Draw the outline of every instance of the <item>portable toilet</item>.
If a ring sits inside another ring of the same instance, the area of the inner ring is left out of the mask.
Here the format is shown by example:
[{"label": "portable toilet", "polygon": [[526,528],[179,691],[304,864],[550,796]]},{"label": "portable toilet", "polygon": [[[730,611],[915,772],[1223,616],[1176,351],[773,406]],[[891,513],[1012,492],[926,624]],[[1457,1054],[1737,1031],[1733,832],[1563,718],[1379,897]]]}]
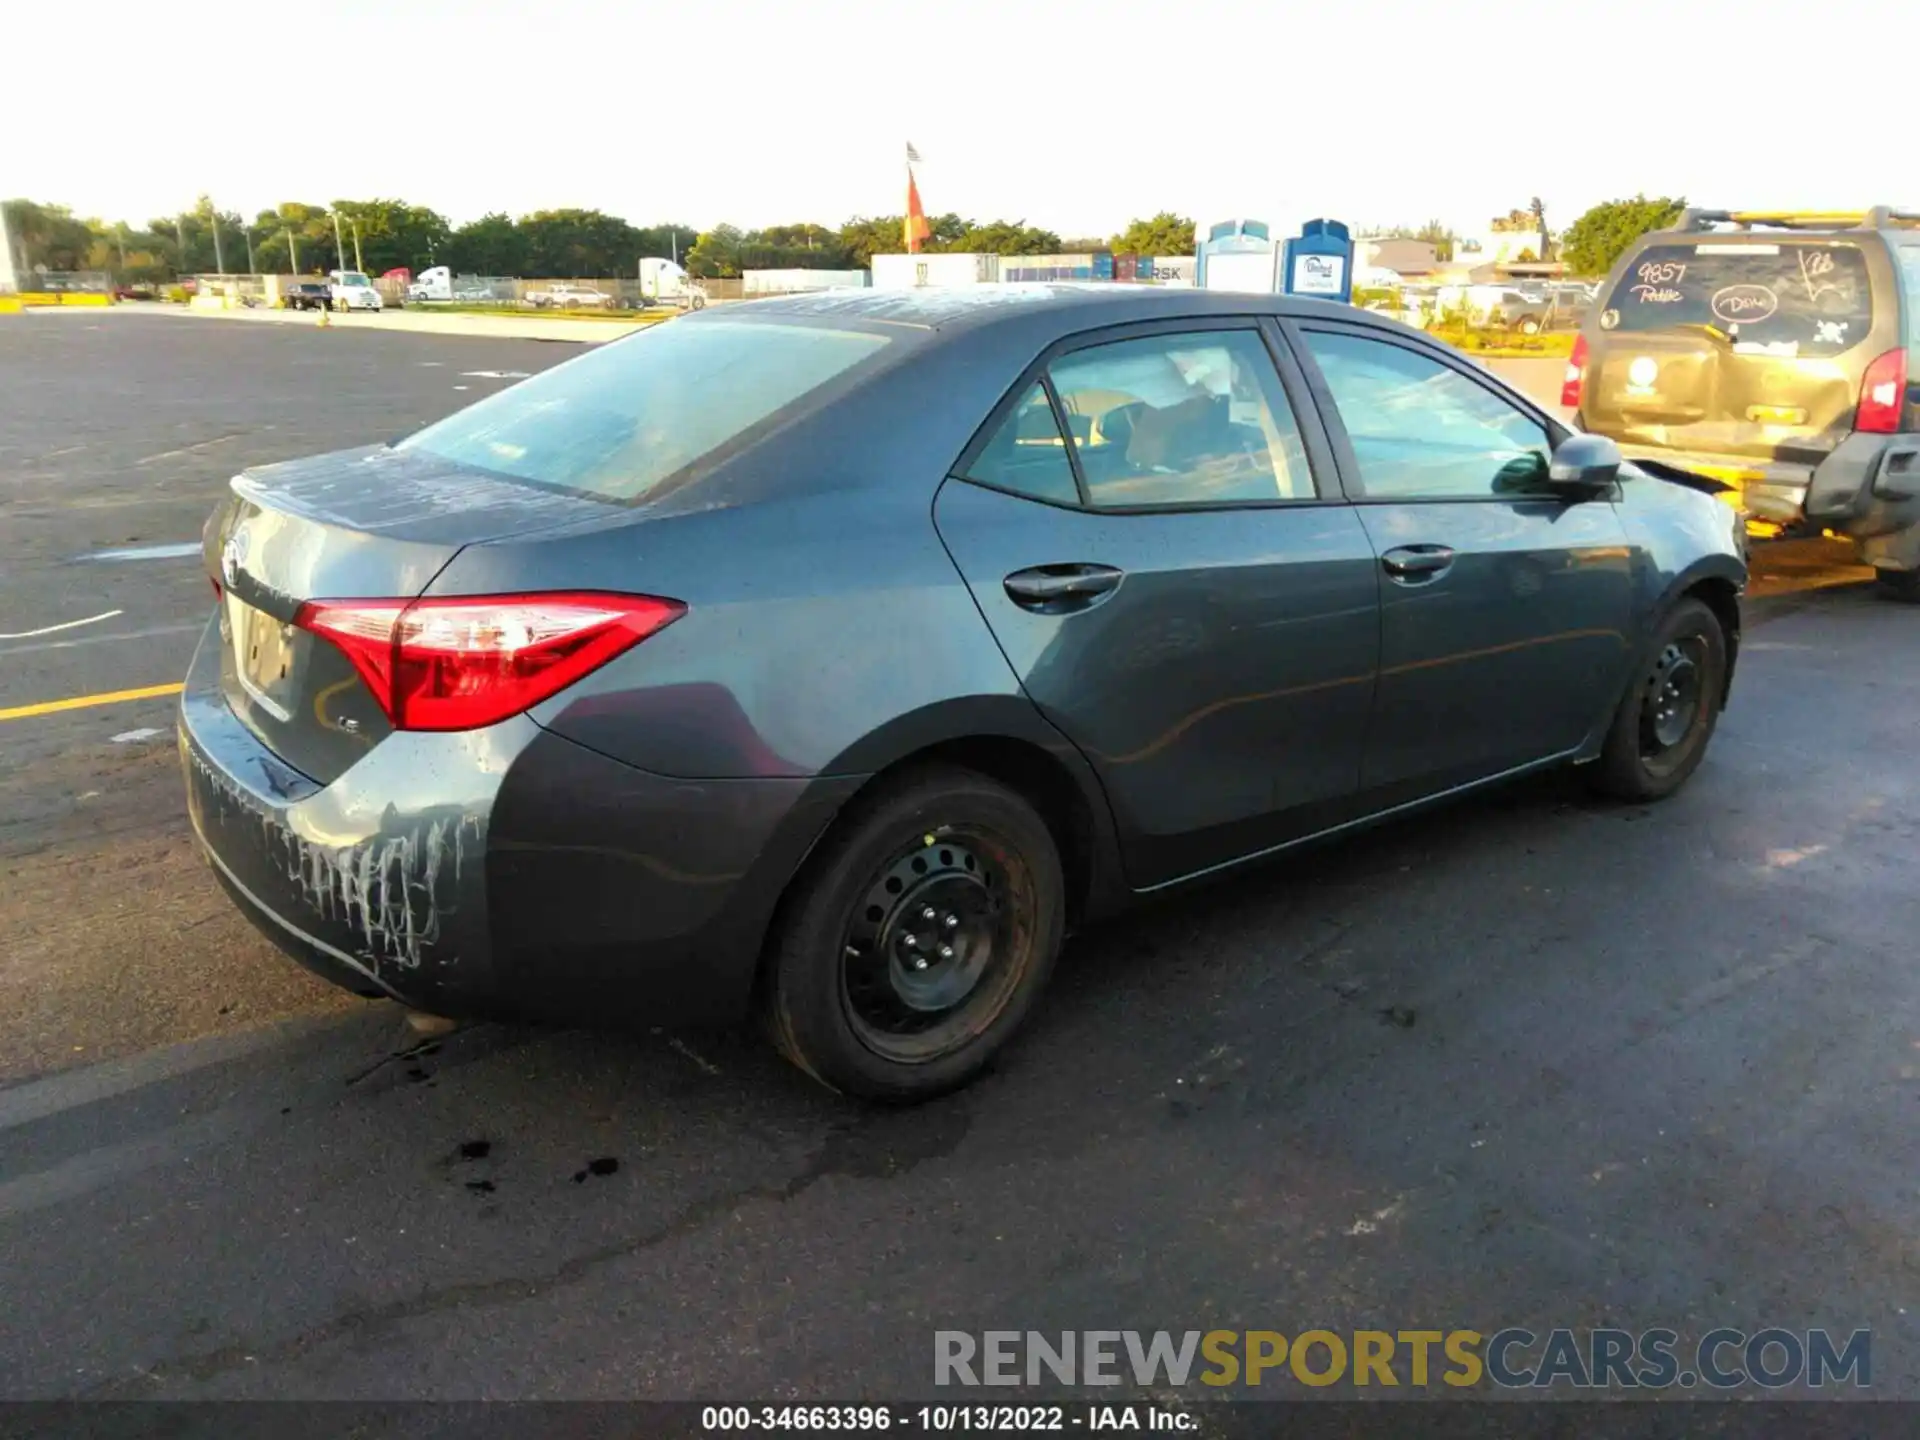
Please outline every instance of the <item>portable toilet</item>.
[{"label": "portable toilet", "polygon": [[1351,303],[1353,270],[1353,245],[1348,227],[1340,222],[1324,218],[1306,221],[1299,235],[1286,241],[1284,264],[1284,293]]}]

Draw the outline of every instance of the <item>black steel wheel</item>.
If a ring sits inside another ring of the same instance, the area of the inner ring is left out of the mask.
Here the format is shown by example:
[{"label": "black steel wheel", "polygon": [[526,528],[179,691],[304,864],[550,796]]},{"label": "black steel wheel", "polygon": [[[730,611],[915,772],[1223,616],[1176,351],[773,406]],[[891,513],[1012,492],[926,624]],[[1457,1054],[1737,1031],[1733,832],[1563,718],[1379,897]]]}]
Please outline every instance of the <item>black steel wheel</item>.
[{"label": "black steel wheel", "polygon": [[872,1100],[916,1102],[971,1081],[1018,1029],[1051,968],[1063,929],[1063,884],[1056,844],[1044,820],[1022,797],[987,777],[946,766],[901,777],[855,807],[810,863],[782,908],[768,964],[763,1003],[774,1040],[791,1061],[830,1088]]},{"label": "black steel wheel", "polygon": [[1728,638],[1716,613],[1701,600],[1686,597],[1672,608],[1656,630],[1650,650],[1621,699],[1601,755],[1588,772],[1597,789],[1619,798],[1642,801],[1663,798],[1681,788],[1703,759],[1723,704],[1728,668]]}]

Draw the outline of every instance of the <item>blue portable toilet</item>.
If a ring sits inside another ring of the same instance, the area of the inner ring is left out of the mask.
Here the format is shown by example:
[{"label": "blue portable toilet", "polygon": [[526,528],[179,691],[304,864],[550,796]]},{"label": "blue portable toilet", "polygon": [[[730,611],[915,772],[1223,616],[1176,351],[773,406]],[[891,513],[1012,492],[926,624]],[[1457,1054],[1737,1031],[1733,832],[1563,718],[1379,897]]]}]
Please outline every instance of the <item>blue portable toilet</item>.
[{"label": "blue portable toilet", "polygon": [[1284,293],[1352,303],[1353,245],[1348,227],[1340,222],[1324,218],[1311,220],[1302,226],[1300,235],[1286,242],[1283,269]]}]

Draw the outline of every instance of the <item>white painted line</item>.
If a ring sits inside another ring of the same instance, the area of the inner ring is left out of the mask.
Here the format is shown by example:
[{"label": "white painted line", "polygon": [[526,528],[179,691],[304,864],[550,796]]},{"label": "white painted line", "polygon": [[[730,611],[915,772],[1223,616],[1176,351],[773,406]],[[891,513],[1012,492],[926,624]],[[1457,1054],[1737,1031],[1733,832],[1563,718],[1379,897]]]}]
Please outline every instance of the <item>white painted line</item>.
[{"label": "white painted line", "polygon": [[130,561],[186,558],[199,555],[202,550],[201,542],[183,542],[96,551],[80,557],[81,560],[104,561]]},{"label": "white painted line", "polygon": [[136,743],[162,735],[164,731],[153,727],[143,727],[114,735],[110,738],[113,743]]},{"label": "white painted line", "polygon": [[461,372],[461,378],[517,379],[524,378],[530,378],[530,372],[484,370],[472,372]]},{"label": "white painted line", "polygon": [[76,628],[119,616],[124,612],[118,608],[93,616],[21,632],[0,633],[0,641],[34,638]]},{"label": "white painted line", "polygon": [[445,362],[434,361],[416,362],[422,368],[443,368]]},{"label": "white painted line", "polygon": [[57,640],[43,640],[31,644],[15,645],[0,648],[0,656],[10,656],[43,651],[70,649],[106,643],[115,643],[164,635],[197,632],[205,628],[205,621],[161,626],[126,632]]},{"label": "white painted line", "polygon": [[456,391],[468,391],[471,387],[464,385],[456,385],[451,388]]}]

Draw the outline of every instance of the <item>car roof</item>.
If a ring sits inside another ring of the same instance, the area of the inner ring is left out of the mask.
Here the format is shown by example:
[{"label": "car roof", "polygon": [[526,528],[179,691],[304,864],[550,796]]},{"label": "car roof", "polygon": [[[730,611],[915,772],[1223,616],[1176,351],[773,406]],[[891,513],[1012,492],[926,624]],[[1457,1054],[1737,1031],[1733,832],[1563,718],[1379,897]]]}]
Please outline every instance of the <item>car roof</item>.
[{"label": "car roof", "polygon": [[1276,295],[1163,287],[1111,282],[1082,283],[984,283],[978,286],[845,290],[777,297],[731,305],[706,314],[788,315],[826,320],[835,318],[894,325],[952,334],[1018,318],[1049,317],[1062,332],[1143,321],[1272,314],[1352,319],[1364,313],[1344,304]]}]

